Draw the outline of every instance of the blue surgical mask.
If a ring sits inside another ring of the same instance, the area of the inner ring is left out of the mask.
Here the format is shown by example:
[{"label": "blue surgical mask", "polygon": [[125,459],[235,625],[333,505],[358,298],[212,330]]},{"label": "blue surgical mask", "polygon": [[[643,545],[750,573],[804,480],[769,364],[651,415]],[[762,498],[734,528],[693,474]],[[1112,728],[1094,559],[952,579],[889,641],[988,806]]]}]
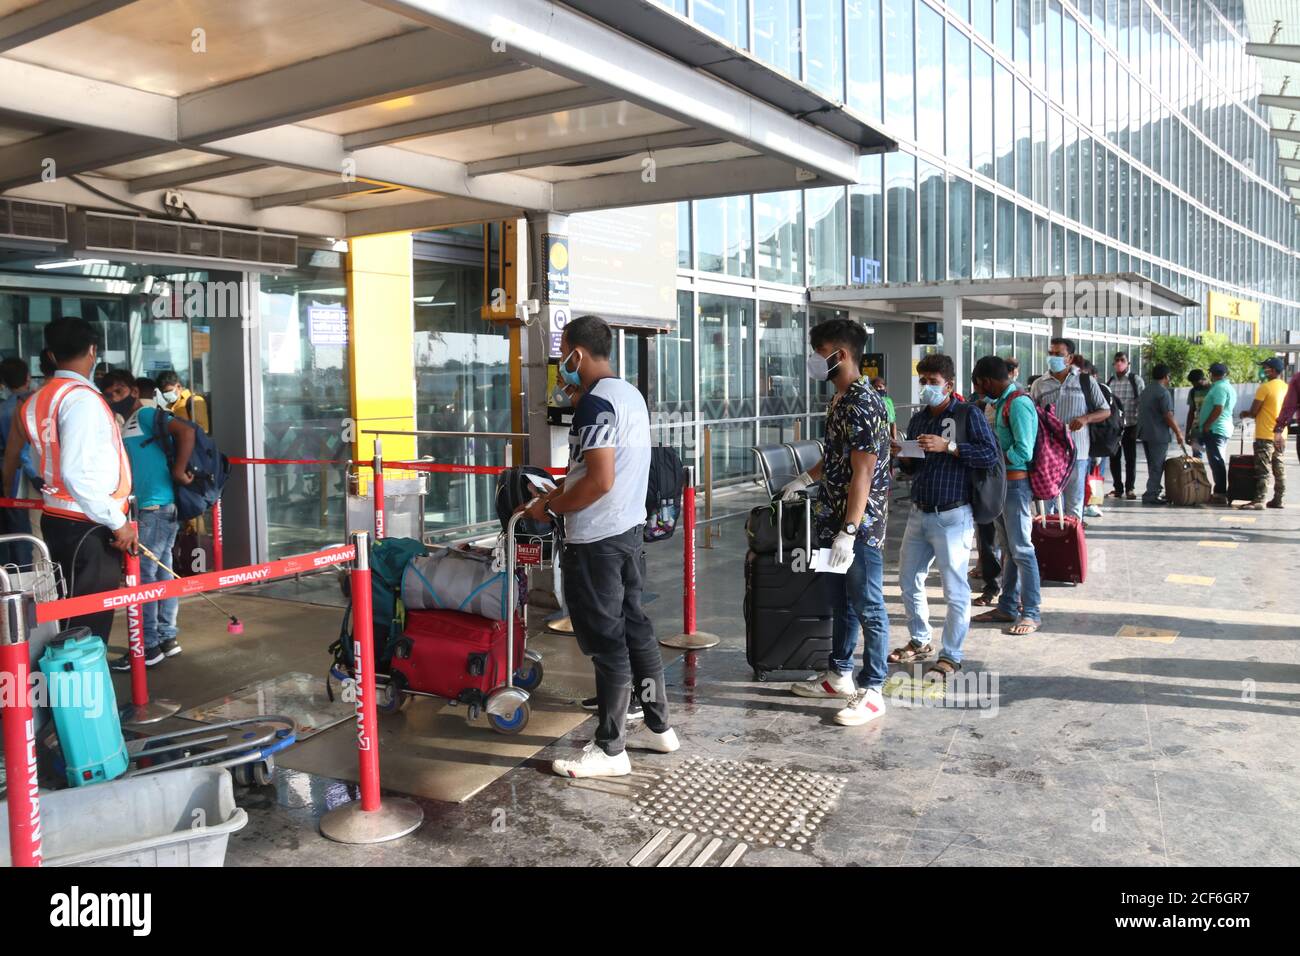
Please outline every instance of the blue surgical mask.
[{"label": "blue surgical mask", "polygon": [[923,403],[931,407],[935,407],[944,403],[948,399],[943,385],[926,384],[921,387],[920,392],[920,398]]},{"label": "blue surgical mask", "polygon": [[[563,358],[559,365],[559,373],[564,382],[571,386],[581,386],[581,380],[577,370],[570,371],[567,365],[568,359],[578,354],[575,349]],[[581,356],[578,356],[580,367]]]},{"label": "blue surgical mask", "polygon": [[1050,355],[1048,358],[1048,367],[1050,372],[1057,373],[1064,371],[1068,365],[1068,361],[1064,356]]}]

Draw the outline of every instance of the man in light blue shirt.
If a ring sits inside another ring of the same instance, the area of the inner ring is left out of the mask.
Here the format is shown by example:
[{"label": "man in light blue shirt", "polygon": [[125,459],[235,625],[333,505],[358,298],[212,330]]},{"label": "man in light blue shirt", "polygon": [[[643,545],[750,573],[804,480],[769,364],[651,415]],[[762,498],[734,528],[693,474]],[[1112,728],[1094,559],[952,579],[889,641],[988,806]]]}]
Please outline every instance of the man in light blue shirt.
[{"label": "man in light blue shirt", "polygon": [[1212,381],[1211,387],[1202,401],[1198,424],[1214,482],[1213,494],[1210,500],[1212,504],[1227,505],[1227,466],[1223,456],[1223,451],[1233,432],[1233,414],[1237,399],[1236,392],[1228,378],[1228,367],[1222,363],[1213,363],[1209,369]]}]

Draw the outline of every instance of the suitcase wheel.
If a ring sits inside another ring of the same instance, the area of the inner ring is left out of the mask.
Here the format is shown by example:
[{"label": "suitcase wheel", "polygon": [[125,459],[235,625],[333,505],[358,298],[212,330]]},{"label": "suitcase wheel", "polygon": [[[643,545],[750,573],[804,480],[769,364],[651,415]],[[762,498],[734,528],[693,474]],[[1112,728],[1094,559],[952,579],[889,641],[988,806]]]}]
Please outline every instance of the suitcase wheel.
[{"label": "suitcase wheel", "polygon": [[528,703],[524,702],[511,714],[505,718],[491,713],[487,714],[488,722],[494,731],[504,734],[511,735],[520,733],[527,724],[530,716],[530,709]]},{"label": "suitcase wheel", "polygon": [[411,696],[405,692],[408,682],[406,676],[401,672],[395,670],[390,673],[388,681],[377,687],[376,700],[377,711],[387,714],[396,713],[404,709],[411,700]]},{"label": "suitcase wheel", "polygon": [[757,670],[753,670],[753,679],[758,682],[765,682],[769,679],[767,673]]},{"label": "suitcase wheel", "polygon": [[541,660],[529,658],[524,664],[514,675],[514,685],[525,690],[531,691],[541,684],[544,672]]}]

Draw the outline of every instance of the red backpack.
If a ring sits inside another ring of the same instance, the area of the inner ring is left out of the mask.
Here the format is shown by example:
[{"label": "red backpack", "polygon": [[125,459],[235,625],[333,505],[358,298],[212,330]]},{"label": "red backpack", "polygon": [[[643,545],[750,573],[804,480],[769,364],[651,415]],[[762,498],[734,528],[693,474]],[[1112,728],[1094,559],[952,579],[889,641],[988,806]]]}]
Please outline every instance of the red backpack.
[{"label": "red backpack", "polygon": [[[1068,428],[1059,418],[1052,407],[1043,408],[1034,403],[1038,416],[1038,429],[1029,477],[1032,494],[1035,500],[1055,500],[1060,494],[1076,462],[1076,447]],[[1003,405],[1002,414],[1004,426],[1011,429],[1009,414],[1011,402],[1022,396],[1033,398],[1026,390],[1016,390]]]}]

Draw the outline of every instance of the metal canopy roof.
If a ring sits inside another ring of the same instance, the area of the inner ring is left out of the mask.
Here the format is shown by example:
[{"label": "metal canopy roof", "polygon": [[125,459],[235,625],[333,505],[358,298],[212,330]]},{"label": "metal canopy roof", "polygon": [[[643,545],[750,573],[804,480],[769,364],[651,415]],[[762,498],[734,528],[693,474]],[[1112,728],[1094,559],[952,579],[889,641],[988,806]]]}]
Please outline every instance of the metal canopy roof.
[{"label": "metal canopy roof", "polygon": [[965,319],[1089,317],[1144,315],[1171,316],[1199,303],[1134,272],[1075,276],[1058,276],[944,281],[932,283],[894,283],[819,287],[808,290],[811,303],[849,310],[879,319],[942,320],[945,300],[961,299],[962,315]]},{"label": "metal canopy roof", "polygon": [[[202,220],[335,237],[435,227],[541,212],[566,212],[855,182],[859,152],[894,148],[895,143],[841,107],[736,50],[723,61],[703,54],[717,43],[674,16],[627,19],[648,3],[563,4],[547,0],[187,0],[0,0],[0,192],[33,199],[113,209],[71,178],[76,175],[117,199],[161,216],[165,191],[179,189]],[[672,22],[670,35],[640,35],[645,23]]]}]

